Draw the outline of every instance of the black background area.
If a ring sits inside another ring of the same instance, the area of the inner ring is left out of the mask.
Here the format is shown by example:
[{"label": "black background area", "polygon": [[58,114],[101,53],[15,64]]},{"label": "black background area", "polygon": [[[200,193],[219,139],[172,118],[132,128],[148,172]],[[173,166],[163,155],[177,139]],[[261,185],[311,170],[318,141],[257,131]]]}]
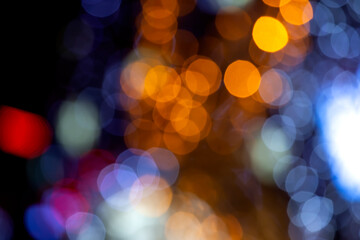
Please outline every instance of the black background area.
[{"label": "black background area", "polygon": [[[76,17],[80,10],[80,1],[72,0],[60,0],[42,1],[3,1],[1,5],[2,11],[1,18],[2,26],[1,30],[2,48],[1,60],[0,105],[7,105],[38,114],[45,117],[50,103],[49,100],[56,90],[59,83],[57,64],[59,60],[56,43],[60,33],[67,23]],[[12,218],[14,227],[13,232],[13,239],[31,239],[24,226],[23,216],[27,207],[39,201],[38,193],[32,191],[27,177],[26,168],[27,160],[6,154],[0,151],[0,207],[6,211]]]}]

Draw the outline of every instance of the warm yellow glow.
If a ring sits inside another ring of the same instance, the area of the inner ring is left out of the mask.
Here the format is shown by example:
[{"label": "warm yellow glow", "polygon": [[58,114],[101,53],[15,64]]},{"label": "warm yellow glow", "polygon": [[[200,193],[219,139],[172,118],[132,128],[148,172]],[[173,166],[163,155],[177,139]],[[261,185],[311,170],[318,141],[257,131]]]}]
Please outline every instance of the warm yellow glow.
[{"label": "warm yellow glow", "polygon": [[265,16],[259,18],[255,23],[252,34],[254,41],[259,48],[264,51],[269,52],[275,52],[285,47],[288,42],[288,34],[286,29],[282,23],[278,20],[271,17]]},{"label": "warm yellow glow", "polygon": [[188,67],[185,74],[185,81],[186,85],[190,91],[197,95],[203,96],[207,96],[217,91],[220,85],[222,76],[221,72],[219,68],[215,62],[210,59],[204,57],[200,57],[191,63]]},{"label": "warm yellow glow", "polygon": [[[136,211],[140,213],[145,216],[152,217],[158,217],[162,215],[169,209],[173,196],[172,191],[169,187],[168,183],[164,179],[160,178],[155,181],[159,183],[154,186],[153,184],[145,185],[143,189],[141,201],[136,202],[134,207]],[[149,180],[153,181],[154,176],[144,175],[134,183],[136,193],[139,185],[141,181],[148,182]]]},{"label": "warm yellow glow", "polygon": [[152,67],[148,64],[140,61],[137,62],[129,63],[121,73],[120,82],[122,89],[126,95],[134,99],[140,99],[144,98],[144,83],[145,77],[147,73],[150,69]]},{"label": "warm yellow glow", "polygon": [[313,10],[311,5],[309,1],[307,0],[293,0],[280,7],[280,12],[282,16],[285,20],[291,24],[296,25],[301,25],[306,23],[310,21],[313,17]]},{"label": "warm yellow glow", "polygon": [[237,60],[229,65],[225,72],[224,79],[225,86],[230,93],[234,96],[244,98],[250,96],[258,90],[260,84],[261,78],[260,74],[257,68],[250,62],[242,60]]},{"label": "warm yellow glow", "polygon": [[154,100],[161,102],[165,102],[173,100],[178,94],[181,88],[181,81],[180,77],[175,70],[169,67],[159,65],[150,69],[147,74],[144,83],[144,87],[146,94]]}]

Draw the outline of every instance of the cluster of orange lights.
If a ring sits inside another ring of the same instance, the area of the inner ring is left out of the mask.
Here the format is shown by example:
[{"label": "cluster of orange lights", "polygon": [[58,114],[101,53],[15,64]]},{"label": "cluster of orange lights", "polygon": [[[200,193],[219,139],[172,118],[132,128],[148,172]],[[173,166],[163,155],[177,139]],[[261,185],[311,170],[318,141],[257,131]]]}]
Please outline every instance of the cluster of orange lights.
[{"label": "cluster of orange lights", "polygon": [[[237,7],[227,7],[220,10],[215,19],[214,25],[223,42],[233,42],[240,41],[252,33],[248,49],[251,60],[235,60],[226,66],[223,76],[221,63],[209,57],[198,55],[199,43],[194,35],[190,31],[178,29],[177,18],[190,13],[196,5],[194,0],[181,1],[171,0],[141,0],[142,12],[138,18],[137,44],[135,50],[140,57],[130,60],[123,70],[119,80],[124,94],[120,100],[122,107],[130,113],[131,122],[125,130],[125,141],[128,147],[147,149],[153,147],[164,147],[179,155],[185,155],[196,149],[200,141],[205,139],[214,151],[225,155],[236,150],[241,145],[242,124],[256,115],[265,115],[265,107],[277,107],[287,102],[278,100],[290,90],[284,74],[275,67],[290,68],[297,65],[303,61],[310,48],[309,31],[309,21],[312,17],[312,9],[308,0],[264,0],[264,3],[270,6],[267,14],[258,18],[254,23],[245,11]],[[236,98],[231,100],[221,94],[222,85]],[[208,98],[215,95],[219,98],[216,104]],[[223,109],[215,109],[222,103],[230,105]],[[229,61],[224,53],[224,61]]]},{"label": "cluster of orange lights", "polygon": [[[120,80],[122,88],[126,96],[126,101],[122,101],[123,105],[126,105],[133,121],[127,128],[125,134],[125,140],[128,146],[144,149],[152,147],[165,147],[177,154],[181,155],[189,153],[197,147],[198,142],[207,136],[211,127],[211,122],[209,114],[202,104],[205,102],[209,94],[213,93],[219,88],[221,81],[221,71],[215,63],[208,58],[200,57],[193,60],[186,69],[180,74],[173,68],[158,63],[145,60],[137,61],[130,64],[123,70]],[[133,107],[129,102],[134,103]]]},{"label": "cluster of orange lights", "polygon": [[[285,71],[301,63],[310,50],[309,21],[312,17],[312,9],[308,1],[263,0],[269,6],[266,14],[254,21],[245,10],[237,7],[228,7],[220,9],[215,18],[213,26],[218,36],[208,35],[198,40],[190,31],[178,28],[178,18],[192,12],[196,3],[192,0],[183,1],[169,0],[142,0],[142,12],[138,18],[136,44],[133,55],[129,57],[122,71],[119,79],[122,91],[120,102],[129,115],[130,121],[125,131],[124,137],[127,147],[147,150],[153,147],[165,148],[178,155],[183,156],[195,151],[203,141],[216,154],[227,155],[235,152],[242,146],[245,134],[253,131],[251,125],[254,119],[266,119],[266,108],[277,108],[287,103],[291,98],[291,84]],[[170,211],[170,216],[165,225],[165,235],[167,239],[243,239],[242,227],[233,215],[222,216],[213,214],[204,218],[193,209],[176,208],[177,200],[185,204],[184,196],[176,194],[164,187],[161,191],[151,195],[138,205],[139,211],[146,215],[157,216]],[[184,171],[178,181],[178,186],[181,191],[194,193],[213,207],[217,205],[221,188],[217,187],[216,181],[208,175]],[[232,52],[245,47],[250,58],[242,59],[232,56]],[[203,189],[204,184],[215,190],[213,192]]]}]

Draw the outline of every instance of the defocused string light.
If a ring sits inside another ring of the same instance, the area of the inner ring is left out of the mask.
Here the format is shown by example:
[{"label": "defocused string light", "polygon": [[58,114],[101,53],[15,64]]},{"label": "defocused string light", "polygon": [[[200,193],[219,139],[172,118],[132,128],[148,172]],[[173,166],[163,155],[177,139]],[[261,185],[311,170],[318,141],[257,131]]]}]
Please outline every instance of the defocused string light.
[{"label": "defocused string light", "polygon": [[[60,57],[77,61],[65,99],[53,104],[48,114],[49,122],[55,126],[55,142],[50,147],[51,132],[47,122],[39,116],[9,107],[0,107],[0,147],[5,152],[26,158],[36,158],[27,162],[27,177],[32,188],[40,193],[39,203],[28,207],[24,218],[26,230],[34,239],[147,239],[151,240],[200,239],[222,240],[239,239],[331,239],[336,238],[357,239],[360,233],[358,158],[359,119],[360,33],[358,28],[360,7],[357,0],[261,0],[141,0],[137,2],[114,0],[82,0],[82,15],[67,25],[61,39]],[[0,221],[9,220],[0,213]],[[0,231],[7,230],[0,224]]]},{"label": "defocused string light", "polygon": [[0,106],[0,149],[6,152],[23,158],[30,159],[37,157],[46,151],[51,141],[52,133],[48,122],[41,116],[15,108],[6,106]]},{"label": "defocused string light", "polygon": [[280,12],[282,16],[285,20],[291,24],[296,25],[302,25],[310,21],[313,17],[313,10],[310,1],[306,0],[293,0],[289,1],[287,0],[283,0],[279,2],[286,2],[285,4],[281,4],[280,8]]},{"label": "defocused string light", "polygon": [[253,38],[257,46],[264,51],[269,52],[274,52],[278,51],[284,47],[285,47],[288,42],[288,34],[286,29],[282,23],[276,19],[268,16],[263,16],[265,17],[261,17],[255,22],[252,33]]},{"label": "defocused string light", "polygon": [[237,60],[229,65],[226,70],[224,78],[224,82],[227,89],[233,96],[244,98],[249,96],[255,93],[258,89],[260,85],[261,77],[259,72],[257,68],[250,62],[242,60]]}]

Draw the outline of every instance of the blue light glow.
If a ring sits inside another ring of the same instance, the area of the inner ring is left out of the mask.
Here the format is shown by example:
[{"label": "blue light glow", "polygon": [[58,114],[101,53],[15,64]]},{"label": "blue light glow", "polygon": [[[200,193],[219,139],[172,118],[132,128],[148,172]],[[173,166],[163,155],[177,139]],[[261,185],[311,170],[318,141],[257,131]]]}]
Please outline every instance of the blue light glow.
[{"label": "blue light glow", "polygon": [[120,0],[82,0],[82,6],[88,14],[93,15],[91,16],[99,17],[104,18],[102,17],[107,17],[113,14],[119,9],[121,2]]},{"label": "blue light glow", "polygon": [[334,181],[345,197],[349,199],[360,199],[360,177],[359,173],[360,165],[360,150],[359,146],[360,138],[360,87],[354,87],[356,81],[352,87],[347,84],[342,87],[342,91],[328,91],[323,96],[319,102],[318,114],[322,128],[323,137],[326,145],[326,148],[330,156],[329,162],[335,177]]},{"label": "blue light glow", "polygon": [[60,239],[63,233],[64,233],[64,229],[60,222],[61,217],[53,208],[48,205],[33,205],[26,210],[24,219],[26,228],[32,237],[36,239],[47,240]]}]

